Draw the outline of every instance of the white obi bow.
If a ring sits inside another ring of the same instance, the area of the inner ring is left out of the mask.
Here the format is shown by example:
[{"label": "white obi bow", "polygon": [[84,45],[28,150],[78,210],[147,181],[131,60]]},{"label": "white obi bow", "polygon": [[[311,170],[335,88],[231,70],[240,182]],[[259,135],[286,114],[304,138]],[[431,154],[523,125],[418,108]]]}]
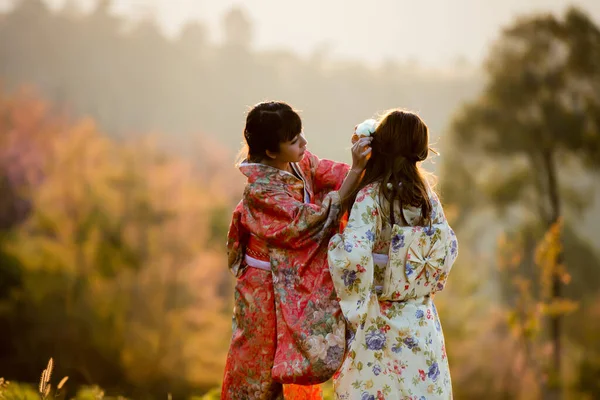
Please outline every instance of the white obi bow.
[{"label": "white obi bow", "polygon": [[392,231],[388,265],[385,275],[383,289],[379,299],[400,301],[408,299],[423,297],[434,293],[443,289],[449,272],[457,256],[458,245],[456,237],[450,226],[445,222],[424,226],[402,226],[394,225]]}]

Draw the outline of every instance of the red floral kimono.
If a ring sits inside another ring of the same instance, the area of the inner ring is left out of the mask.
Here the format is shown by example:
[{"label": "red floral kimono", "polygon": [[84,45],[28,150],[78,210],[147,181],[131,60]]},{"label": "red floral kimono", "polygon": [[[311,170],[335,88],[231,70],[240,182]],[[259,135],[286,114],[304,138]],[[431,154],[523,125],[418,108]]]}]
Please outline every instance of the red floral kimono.
[{"label": "red floral kimono", "polygon": [[[229,268],[237,278],[232,338],[226,364],[221,399],[282,399],[284,394],[282,383],[317,384],[328,380],[341,364],[345,347],[345,327],[327,264],[327,249],[329,240],[338,231],[340,216],[340,198],[337,191],[348,171],[348,165],[320,159],[306,151],[303,161],[292,166],[301,179],[285,171],[261,164],[243,163],[239,168],[248,179],[243,198],[234,211],[228,237],[228,252]],[[320,397],[320,388],[286,386],[285,397],[308,398],[315,394]]]}]

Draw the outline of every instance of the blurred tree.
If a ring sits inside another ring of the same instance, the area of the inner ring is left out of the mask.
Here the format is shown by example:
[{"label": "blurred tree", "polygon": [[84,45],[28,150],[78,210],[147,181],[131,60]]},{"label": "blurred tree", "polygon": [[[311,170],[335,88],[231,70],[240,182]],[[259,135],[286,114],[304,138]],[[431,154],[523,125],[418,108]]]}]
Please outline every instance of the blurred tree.
[{"label": "blurred tree", "polygon": [[395,68],[373,69],[361,62],[340,62],[328,57],[302,57],[288,49],[267,52],[253,49],[254,27],[249,14],[241,7],[232,8],[223,16],[220,35],[224,41],[215,44],[203,25],[193,22],[183,29],[180,37],[172,40],[165,37],[154,21],[153,8],[141,8],[134,23],[112,11],[113,0],[97,1],[95,10],[80,15],[65,8],[58,11],[49,10],[41,0],[22,0],[14,8],[0,17],[0,77],[11,90],[22,84],[35,84],[48,99],[64,108],[74,117],[92,116],[104,130],[117,137],[143,132],[159,132],[165,143],[181,152],[189,148],[188,138],[196,131],[208,132],[235,152],[239,146],[246,107],[265,99],[284,99],[306,113],[307,133],[313,132],[310,146],[322,156],[350,161],[346,144],[349,133],[358,120],[393,106],[402,106],[422,111],[435,138],[445,124],[455,105],[479,89],[481,81],[479,74],[458,75],[443,77],[436,71],[425,71],[417,65],[399,64]]},{"label": "blurred tree", "polygon": [[[14,211],[21,202],[29,206],[20,213],[6,215],[0,237],[0,327],[4,336],[0,346],[1,374],[10,379],[34,380],[39,374],[39,367],[52,355],[59,361],[58,374],[70,375],[72,385],[98,383],[111,392],[132,393],[136,399],[169,392],[180,397],[194,389],[206,389],[220,379],[228,341],[228,335],[215,335],[213,331],[224,332],[229,329],[229,292],[223,289],[225,253],[212,248],[211,235],[220,223],[211,220],[224,208],[225,195],[207,192],[216,184],[198,177],[190,162],[166,156],[152,141],[120,143],[107,138],[90,119],[74,124],[54,116],[50,107],[28,92],[14,98],[0,94],[0,170],[12,196],[2,195],[2,206]],[[218,169],[213,166],[213,176],[220,176]]]},{"label": "blurred tree", "polygon": [[[518,221],[517,217],[532,218],[542,224],[542,233],[556,225],[565,214],[566,202],[574,199],[579,207],[587,203],[576,193],[581,193],[580,180],[569,175],[574,170],[564,166],[568,163],[594,171],[600,166],[600,30],[583,12],[570,8],[562,20],[550,15],[522,19],[505,31],[491,53],[487,63],[488,83],[478,99],[464,107],[453,122],[450,140],[456,152],[448,160],[445,171],[454,176],[446,181],[443,191],[446,201],[468,205],[468,209],[490,202],[507,218]],[[561,359],[561,314],[550,314],[550,335],[553,345],[553,366],[551,373],[550,386],[559,382]],[[561,279],[564,257],[561,249],[551,275],[550,298],[558,301],[563,295]],[[558,390],[548,389],[548,395],[557,396]],[[463,185],[453,185],[460,180]]]},{"label": "blurred tree", "polygon": [[179,44],[188,52],[193,56],[200,57],[205,53],[208,46],[208,31],[207,27],[198,21],[186,23],[183,27],[178,38]]},{"label": "blurred tree", "polygon": [[248,51],[252,43],[253,35],[252,25],[244,10],[241,8],[233,8],[227,12],[223,19],[224,41],[226,46],[234,47],[238,49]]}]

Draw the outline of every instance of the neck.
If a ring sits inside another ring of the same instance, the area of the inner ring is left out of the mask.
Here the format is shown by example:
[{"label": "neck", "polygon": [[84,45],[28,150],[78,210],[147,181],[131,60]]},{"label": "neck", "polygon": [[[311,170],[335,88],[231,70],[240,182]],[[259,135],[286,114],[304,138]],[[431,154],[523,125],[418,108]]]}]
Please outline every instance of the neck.
[{"label": "neck", "polygon": [[280,162],[272,160],[266,159],[262,159],[261,163],[278,169],[286,171],[291,173],[292,169],[289,162]]}]

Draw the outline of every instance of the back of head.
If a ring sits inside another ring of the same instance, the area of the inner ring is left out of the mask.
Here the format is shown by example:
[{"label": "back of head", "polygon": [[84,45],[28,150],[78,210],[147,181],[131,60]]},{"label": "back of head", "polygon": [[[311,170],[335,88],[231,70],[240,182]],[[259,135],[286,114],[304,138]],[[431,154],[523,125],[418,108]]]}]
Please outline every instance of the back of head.
[{"label": "back of head", "polygon": [[397,165],[401,164],[405,161],[415,164],[426,159],[428,155],[429,147],[429,141],[428,128],[418,115],[409,111],[395,110],[390,110],[380,120],[373,137],[373,154],[379,156],[377,162],[384,162],[393,160]]},{"label": "back of head", "polygon": [[249,162],[259,162],[265,158],[267,151],[274,152],[279,152],[279,143],[291,140],[302,131],[302,123],[299,115],[291,106],[283,102],[263,102],[253,106],[247,116],[244,131],[245,149],[248,154],[244,154]]},{"label": "back of head", "polygon": [[[372,148],[372,154],[366,166],[364,175],[358,187],[348,199],[347,203],[350,208],[357,193],[365,186],[374,182],[380,182],[380,193],[391,205],[390,209],[393,210],[393,205],[398,201],[400,208],[411,206],[421,208],[421,221],[424,222],[430,219],[432,206],[429,199],[428,186],[417,164],[427,158],[429,153],[429,135],[427,126],[417,114],[411,112],[396,109],[387,112],[381,119],[373,135]],[[395,223],[394,213],[390,212],[391,222]]]}]

